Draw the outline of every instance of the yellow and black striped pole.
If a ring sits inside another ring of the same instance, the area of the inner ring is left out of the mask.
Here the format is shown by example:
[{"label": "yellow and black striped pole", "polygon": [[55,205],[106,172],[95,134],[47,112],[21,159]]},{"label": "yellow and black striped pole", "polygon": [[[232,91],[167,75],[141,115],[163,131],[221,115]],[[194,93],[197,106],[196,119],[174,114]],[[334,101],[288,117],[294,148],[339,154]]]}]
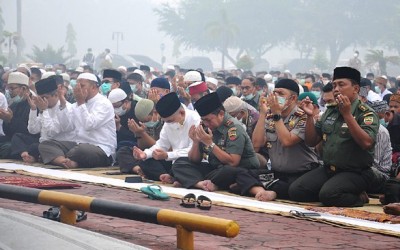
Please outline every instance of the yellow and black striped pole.
[{"label": "yellow and black striped pole", "polygon": [[40,204],[56,206],[60,206],[60,220],[65,223],[72,224],[76,223],[76,210],[78,210],[122,218],[173,227],[177,228],[177,247],[181,249],[194,249],[194,240],[193,233],[194,231],[217,235],[232,238],[238,235],[239,231],[239,226],[235,221],[172,210],[121,202],[99,199],[92,197],[53,191],[22,187],[4,184],[0,184],[0,198],[3,198]]}]

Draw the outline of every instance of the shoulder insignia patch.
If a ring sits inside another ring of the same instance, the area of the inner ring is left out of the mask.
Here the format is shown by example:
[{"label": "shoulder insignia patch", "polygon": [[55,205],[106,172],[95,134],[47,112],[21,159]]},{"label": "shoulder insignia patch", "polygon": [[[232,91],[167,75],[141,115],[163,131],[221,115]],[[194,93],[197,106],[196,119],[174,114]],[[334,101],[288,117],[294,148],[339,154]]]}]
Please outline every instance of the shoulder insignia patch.
[{"label": "shoulder insignia patch", "polygon": [[228,132],[228,137],[230,141],[235,141],[237,138],[237,131],[236,127],[233,127],[229,129]]},{"label": "shoulder insignia patch", "polygon": [[374,121],[374,120],[373,116],[368,116],[370,117],[364,117],[364,123],[367,125],[371,125]]},{"label": "shoulder insignia patch", "polygon": [[365,111],[369,109],[365,106],[366,105],[361,104],[357,107],[360,109],[360,110],[364,112]]},{"label": "shoulder insignia patch", "polygon": [[365,117],[366,116],[373,115],[374,112],[368,112],[362,115]]}]

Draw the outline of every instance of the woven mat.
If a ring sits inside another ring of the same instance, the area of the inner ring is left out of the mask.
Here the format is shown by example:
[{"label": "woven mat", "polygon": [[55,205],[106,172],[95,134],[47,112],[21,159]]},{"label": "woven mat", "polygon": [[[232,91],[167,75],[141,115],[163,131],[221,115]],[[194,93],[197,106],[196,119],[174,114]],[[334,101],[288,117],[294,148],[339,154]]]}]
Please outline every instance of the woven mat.
[{"label": "woven mat", "polygon": [[70,188],[81,187],[81,185],[72,183],[62,182],[46,179],[37,178],[33,177],[19,176],[0,176],[0,183],[3,184],[7,184],[26,187],[44,189],[63,189]]}]

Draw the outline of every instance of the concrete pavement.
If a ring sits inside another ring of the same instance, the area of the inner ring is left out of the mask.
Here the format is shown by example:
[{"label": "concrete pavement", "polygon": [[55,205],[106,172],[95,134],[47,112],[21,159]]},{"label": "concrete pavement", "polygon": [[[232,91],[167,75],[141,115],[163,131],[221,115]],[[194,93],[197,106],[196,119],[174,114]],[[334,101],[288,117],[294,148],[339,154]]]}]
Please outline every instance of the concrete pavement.
[{"label": "concrete pavement", "polygon": [[[231,239],[195,232],[195,249],[202,249],[400,249],[400,238],[350,229],[336,227],[322,223],[283,217],[278,215],[271,215],[263,213],[257,213],[239,209],[217,206],[213,206],[209,212],[195,208],[184,208],[179,205],[180,199],[173,199],[166,201],[149,200],[143,193],[127,190],[99,186],[88,184],[81,184],[82,188],[57,190],[59,191],[113,200],[176,210],[235,220],[240,224],[240,234],[235,238]],[[76,226],[82,228],[153,249],[176,249],[176,232],[174,228],[88,213],[88,219],[77,224]],[[21,202],[4,199],[0,199],[0,207],[40,216],[49,206]],[[9,173],[0,173],[0,177]],[[0,226],[0,230],[7,230]]]}]

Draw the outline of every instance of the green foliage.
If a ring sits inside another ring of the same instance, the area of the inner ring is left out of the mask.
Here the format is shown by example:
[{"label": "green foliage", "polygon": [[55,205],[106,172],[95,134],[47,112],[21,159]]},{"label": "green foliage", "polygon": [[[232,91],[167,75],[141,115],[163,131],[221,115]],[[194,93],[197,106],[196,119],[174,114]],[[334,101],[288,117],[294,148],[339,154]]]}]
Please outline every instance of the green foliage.
[{"label": "green foliage", "polygon": [[32,53],[31,55],[27,55],[27,57],[37,63],[50,64],[54,64],[58,63],[67,64],[68,60],[72,58],[72,56],[68,56],[64,57],[64,53],[65,53],[64,47],[60,47],[59,49],[54,49],[51,45],[47,45],[46,49],[41,49],[35,45],[34,45],[32,49]]},{"label": "green foliage", "polygon": [[245,70],[250,70],[254,67],[254,63],[250,56],[246,55],[240,57],[236,64],[237,68]]},{"label": "green foliage", "polygon": [[68,23],[67,28],[66,38],[65,41],[67,45],[67,50],[68,54],[72,57],[76,55],[77,53],[77,49],[75,44],[76,40],[76,33],[71,23]]},{"label": "green foliage", "polygon": [[387,75],[387,63],[391,63],[396,65],[400,65],[400,57],[398,56],[384,56],[384,54],[383,50],[367,50],[370,52],[365,56],[366,66],[372,66],[376,64],[378,64],[380,72],[378,73],[381,75]]}]

